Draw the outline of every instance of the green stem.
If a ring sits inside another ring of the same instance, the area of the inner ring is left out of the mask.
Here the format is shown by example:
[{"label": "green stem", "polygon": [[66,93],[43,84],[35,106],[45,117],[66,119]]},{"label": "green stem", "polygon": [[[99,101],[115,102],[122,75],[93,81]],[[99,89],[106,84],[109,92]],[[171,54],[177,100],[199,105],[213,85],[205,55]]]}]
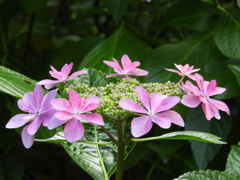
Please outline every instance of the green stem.
[{"label": "green stem", "polygon": [[109,137],[115,144],[118,144],[119,143],[112,135],[104,126],[100,126],[102,129]]},{"label": "green stem", "polygon": [[114,179],[118,180],[122,180],[124,163],[124,152],[125,148],[124,137],[124,126],[125,122],[123,121],[119,121],[117,122],[118,124],[118,128],[117,126],[118,134],[118,145],[117,143],[118,148],[117,165],[116,174],[116,178]]}]

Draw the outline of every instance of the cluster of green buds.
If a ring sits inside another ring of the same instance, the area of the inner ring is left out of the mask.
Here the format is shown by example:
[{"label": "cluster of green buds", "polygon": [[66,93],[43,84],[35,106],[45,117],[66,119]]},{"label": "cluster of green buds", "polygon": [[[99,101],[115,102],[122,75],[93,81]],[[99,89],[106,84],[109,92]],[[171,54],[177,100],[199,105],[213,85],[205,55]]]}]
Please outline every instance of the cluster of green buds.
[{"label": "cluster of green buds", "polygon": [[[110,117],[112,119],[124,119],[124,117],[135,114],[134,113],[123,109],[119,106],[118,101],[125,99],[131,99],[135,101],[141,105],[140,101],[137,94],[135,90],[136,86],[140,86],[148,91],[151,95],[156,92],[160,93],[164,95],[181,97],[186,94],[186,93],[179,84],[174,83],[169,81],[165,83],[141,83],[135,79],[124,78],[120,81],[115,83],[110,83],[105,86],[99,87],[89,87],[88,85],[84,84],[73,86],[70,88],[80,93],[81,97],[86,98],[92,96],[98,96],[100,99],[100,106],[94,111],[100,114]],[[70,89],[66,89],[67,93]]]}]

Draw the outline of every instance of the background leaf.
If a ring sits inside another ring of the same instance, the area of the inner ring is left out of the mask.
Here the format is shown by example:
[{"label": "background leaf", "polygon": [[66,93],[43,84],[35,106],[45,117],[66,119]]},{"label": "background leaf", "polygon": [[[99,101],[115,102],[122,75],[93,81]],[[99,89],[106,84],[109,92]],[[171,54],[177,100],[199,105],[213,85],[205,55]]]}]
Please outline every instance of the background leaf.
[{"label": "background leaf", "polygon": [[239,168],[240,170],[240,147],[235,145],[232,145],[231,148],[231,150],[229,154],[228,153],[228,157],[226,167],[226,171],[230,173],[234,173],[235,174],[240,175]]},{"label": "background leaf", "polygon": [[20,1],[22,4],[22,8],[25,13],[29,13],[29,14],[40,10],[45,6],[48,1],[49,0],[20,0]]},{"label": "background leaf", "polygon": [[[192,130],[196,131],[200,131],[207,132],[213,134],[214,134],[220,137],[225,141],[230,130],[231,123],[232,117],[225,114],[226,113],[221,113],[221,120],[212,119],[208,121],[205,117],[203,111],[200,106],[194,109],[190,109],[188,114],[186,118],[185,130],[188,131]],[[190,141],[191,147],[196,164],[199,169],[205,169],[207,166],[209,161],[211,161],[219,150],[221,146],[219,145],[209,144],[201,142],[195,141]]]}]

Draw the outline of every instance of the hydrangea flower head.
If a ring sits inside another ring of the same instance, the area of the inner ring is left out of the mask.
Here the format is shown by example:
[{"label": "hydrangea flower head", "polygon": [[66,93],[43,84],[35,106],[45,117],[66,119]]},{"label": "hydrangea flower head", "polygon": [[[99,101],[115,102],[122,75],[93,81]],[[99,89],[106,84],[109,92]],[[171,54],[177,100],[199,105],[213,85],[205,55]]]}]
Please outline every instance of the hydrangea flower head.
[{"label": "hydrangea flower head", "polygon": [[153,125],[153,122],[165,129],[166,129],[170,128],[171,124],[172,123],[173,123],[180,126],[184,126],[184,122],[181,116],[176,112],[170,109],[176,105],[180,100],[180,98],[175,96],[171,97],[166,96],[159,93],[154,93],[150,98],[150,94],[143,88],[137,85],[136,90],[136,91],[140,100],[144,107],[140,106],[137,102],[131,99],[119,100],[119,104],[123,109],[131,111],[142,114],[140,117],[137,117],[132,120],[131,125],[131,131],[133,136],[135,137],[139,137],[144,135],[150,131]]},{"label": "hydrangea flower head", "polygon": [[106,76],[107,78],[110,77],[119,76],[123,75],[125,79],[126,78],[130,78],[129,75],[139,76],[143,76],[148,75],[148,72],[144,70],[137,68],[136,67],[140,66],[140,62],[136,61],[132,62],[129,57],[125,54],[126,55],[123,55],[121,59],[122,67],[120,66],[119,62],[115,59],[113,57],[113,62],[109,61],[103,61],[104,63],[113,68],[114,72],[116,72],[116,74],[113,74]]},{"label": "hydrangea flower head", "polygon": [[208,120],[209,120],[214,117],[217,119],[221,118],[218,110],[225,111],[229,116],[230,112],[230,111],[227,105],[223,102],[219,100],[211,99],[210,97],[218,94],[222,94],[226,89],[221,87],[217,87],[216,79],[209,82],[204,80],[202,76],[196,73],[195,76],[196,82],[198,86],[193,85],[190,81],[186,81],[185,85],[184,83],[183,85],[184,89],[188,91],[189,93],[183,96],[181,100],[182,104],[191,108],[195,108],[196,107],[202,102],[202,108],[207,119]]},{"label": "hydrangea flower head", "polygon": [[181,76],[186,76],[190,78],[191,79],[195,80],[194,77],[195,76],[191,74],[198,71],[201,69],[194,69],[194,66],[189,66],[189,64],[183,65],[185,66],[181,65],[174,64],[177,68],[179,70],[169,69],[165,68],[165,70],[173,72],[179,74]]},{"label": "hydrangea flower head", "polygon": [[68,142],[73,142],[77,141],[81,139],[83,135],[85,130],[83,124],[82,126],[81,120],[83,120],[99,125],[104,125],[104,123],[103,119],[101,115],[97,113],[89,113],[89,111],[91,111],[95,109],[99,106],[99,99],[97,96],[93,96],[86,98],[81,98],[81,97],[76,91],[72,90],[70,90],[69,95],[69,100],[62,98],[57,98],[51,101],[51,103],[56,110],[58,110],[55,114],[56,119],[52,119],[49,124],[48,129],[52,129],[64,123],[66,123],[66,124],[64,128],[64,135]]},{"label": "hydrangea flower head", "polygon": [[52,106],[50,102],[51,100],[55,98],[57,91],[58,90],[53,90],[48,93],[44,96],[44,93],[40,85],[37,85],[34,90],[34,92],[29,92],[24,95],[22,99],[18,100],[18,107],[23,111],[29,113],[27,114],[18,114],[12,117],[7,124],[6,127],[7,128],[11,129],[20,127],[29,122],[31,122],[23,129],[22,134],[22,139],[23,143],[26,148],[30,148],[33,144],[35,135],[39,128],[41,124],[47,128],[49,120],[53,117],[56,111]]},{"label": "hydrangea flower head", "polygon": [[66,64],[62,67],[61,71],[57,71],[54,67],[50,66],[52,70],[53,71],[49,71],[50,75],[58,80],[48,80],[50,79],[43,80],[37,83],[37,84],[42,85],[47,89],[50,89],[58,84],[62,82],[64,82],[72,80],[76,78],[80,75],[87,73],[87,71],[85,70],[78,71],[73,73],[72,75],[68,77],[68,76],[72,69],[73,65],[73,63],[69,63],[71,64]]}]

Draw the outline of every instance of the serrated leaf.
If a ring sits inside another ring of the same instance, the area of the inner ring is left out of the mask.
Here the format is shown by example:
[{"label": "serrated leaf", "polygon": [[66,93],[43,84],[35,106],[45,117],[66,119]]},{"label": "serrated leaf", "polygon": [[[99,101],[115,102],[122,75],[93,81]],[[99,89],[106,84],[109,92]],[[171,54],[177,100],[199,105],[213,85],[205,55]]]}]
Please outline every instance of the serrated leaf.
[{"label": "serrated leaf", "polygon": [[[194,109],[190,109],[188,114],[186,118],[185,130],[188,131],[192,130],[197,131],[201,131],[217,135],[223,139],[223,141],[226,140],[228,134],[230,130],[231,123],[232,117],[227,115],[224,113],[220,113],[221,115],[221,120],[212,119],[208,121],[206,119],[202,109],[201,110],[201,106],[198,107]],[[209,144],[201,142],[195,141],[190,141],[192,152],[198,168],[201,169],[205,169],[209,161],[211,161],[219,150],[221,146],[219,145]]]},{"label": "serrated leaf", "polygon": [[103,0],[103,1],[105,5],[109,10],[110,12],[113,16],[114,21],[117,22],[118,22],[124,12],[127,7],[127,6],[130,1],[131,0],[113,0],[115,1],[109,0]]},{"label": "serrated leaf", "polygon": [[14,96],[18,98],[22,98],[22,97],[26,92],[33,91],[34,87],[37,82],[21,74],[11,70],[5,67],[1,66],[0,67],[0,91],[1,91],[10,95]]},{"label": "serrated leaf", "polygon": [[231,148],[231,150],[229,154],[228,153],[228,157],[226,165],[226,171],[230,173],[234,173],[235,174],[240,175],[240,170],[239,172],[240,168],[240,147],[235,145],[232,145]]},{"label": "serrated leaf", "polygon": [[215,171],[211,170],[205,170],[207,171],[200,170],[202,171],[195,171],[186,173],[177,178],[173,179],[176,180],[239,180],[240,176],[235,175],[230,173],[224,172]]},{"label": "serrated leaf", "polygon": [[112,57],[118,60],[121,60],[121,58],[125,53],[129,56],[132,61],[142,61],[144,56],[144,52],[146,52],[149,48],[142,40],[135,35],[129,31],[122,27],[121,28],[116,31],[116,32],[103,42],[95,47],[92,51],[90,51],[88,55],[85,57],[80,65],[79,69],[88,68],[92,67],[98,70],[100,70],[106,73],[110,73],[113,69],[103,63],[103,60],[107,60],[112,61]]},{"label": "serrated leaf", "polygon": [[[198,73],[202,75],[208,82],[214,77],[220,87],[224,87],[228,90],[222,94],[220,98],[228,98],[233,97],[239,93],[239,87],[235,87],[237,82],[235,78],[232,78],[233,76],[232,72],[226,67],[227,65],[223,63],[226,58],[221,55],[214,42],[212,37],[212,33],[210,32],[208,33],[200,33],[189,37],[178,43],[172,44],[163,45],[158,47],[150,53],[146,60],[145,69],[149,72],[149,76],[144,76],[144,82],[165,82],[169,80],[174,82],[178,82],[181,78],[178,74],[170,72],[165,70],[164,68],[175,69],[174,63],[179,64],[189,64],[201,69]],[[224,72],[224,76],[222,75]]]},{"label": "serrated leaf", "polygon": [[152,140],[169,139],[193,140],[205,142],[209,143],[220,144],[226,144],[226,142],[220,141],[221,138],[215,135],[203,132],[193,131],[176,131],[178,132],[173,132],[165,134],[160,136],[147,138],[137,138],[139,139],[132,138],[132,141],[136,142],[140,142]]},{"label": "serrated leaf", "polygon": [[239,52],[240,46],[240,13],[238,9],[234,10],[233,9],[228,11],[224,10],[221,13],[220,17],[217,22],[216,29],[215,27],[214,39],[218,48],[219,48],[224,55],[230,58],[239,58],[240,56],[240,50]]}]

